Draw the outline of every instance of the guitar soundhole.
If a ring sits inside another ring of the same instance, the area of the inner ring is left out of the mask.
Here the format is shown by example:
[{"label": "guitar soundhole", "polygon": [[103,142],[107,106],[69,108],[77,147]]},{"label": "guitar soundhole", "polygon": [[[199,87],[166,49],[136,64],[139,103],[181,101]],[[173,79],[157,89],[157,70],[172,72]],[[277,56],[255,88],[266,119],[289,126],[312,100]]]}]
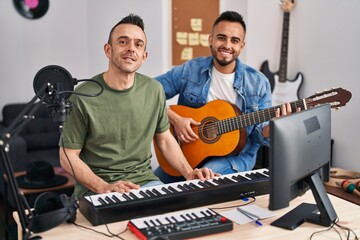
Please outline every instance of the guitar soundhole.
[{"label": "guitar soundhole", "polygon": [[198,134],[199,136],[202,141],[209,144],[216,142],[219,138],[220,137],[218,134],[218,128],[216,122],[218,121],[216,118],[212,117],[208,117],[204,119],[203,120],[200,126],[199,125]]}]

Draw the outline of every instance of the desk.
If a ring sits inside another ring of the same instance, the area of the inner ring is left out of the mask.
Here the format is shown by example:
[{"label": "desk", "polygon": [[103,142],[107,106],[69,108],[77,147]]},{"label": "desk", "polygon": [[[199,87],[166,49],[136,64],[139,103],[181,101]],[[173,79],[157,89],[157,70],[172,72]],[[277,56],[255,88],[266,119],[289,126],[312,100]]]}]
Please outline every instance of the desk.
[{"label": "desk", "polygon": [[[262,220],[263,226],[259,227],[252,223],[241,225],[234,224],[234,228],[232,231],[200,237],[195,239],[213,240],[224,239],[260,239],[264,240],[283,239],[299,240],[308,239],[313,232],[326,229],[327,228],[308,223],[305,223],[296,229],[292,231],[270,226],[271,222],[278,218],[303,202],[315,203],[311,191],[308,191],[306,194],[293,200],[288,208],[275,211],[276,217]],[[358,222],[360,218],[360,206],[354,204],[332,195],[328,195],[340,220],[339,224],[350,228],[360,237],[360,226]],[[74,226],[76,225],[64,223],[57,227],[45,232],[37,234],[46,239],[52,240],[61,239],[107,239],[105,236],[96,233],[92,231]],[[107,233],[105,225],[102,225],[94,227],[86,220],[82,214],[78,211],[76,223],[102,232]],[[121,233],[126,227],[127,221],[108,224],[110,231],[114,233]],[[340,239],[335,231],[332,230],[327,232],[319,234],[313,239]],[[264,195],[256,198],[255,204],[262,207],[267,208],[269,199],[269,195]],[[241,200],[228,202],[206,206],[209,207],[219,207],[232,206],[237,204],[241,204]],[[127,240],[138,239],[130,231],[127,231],[119,236]],[[14,219],[18,224],[18,214],[14,212]],[[21,224],[17,225],[21,234]],[[215,210],[220,213],[226,210]],[[344,234],[342,239],[346,239]]]}]

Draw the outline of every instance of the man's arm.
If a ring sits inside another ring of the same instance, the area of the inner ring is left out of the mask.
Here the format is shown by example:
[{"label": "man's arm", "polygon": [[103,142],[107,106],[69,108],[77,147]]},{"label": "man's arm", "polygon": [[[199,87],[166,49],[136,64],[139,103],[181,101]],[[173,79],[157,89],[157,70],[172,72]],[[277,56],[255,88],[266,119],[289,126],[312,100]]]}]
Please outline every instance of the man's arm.
[{"label": "man's arm", "polygon": [[185,177],[185,179],[189,180],[197,178],[201,180],[210,179],[220,175],[213,172],[213,171],[207,168],[193,169],[192,168],[186,159],[175,139],[171,133],[169,129],[163,133],[159,133],[155,134],[155,138],[156,144],[165,158],[170,164],[171,166]]},{"label": "man's arm", "polygon": [[60,164],[69,174],[73,175],[73,169],[75,174],[76,180],[84,186],[93,192],[98,193],[121,192],[128,192],[132,189],[138,189],[139,186],[130,182],[122,181],[118,181],[114,183],[110,184],[106,182],[95,174],[89,167],[89,166],[82,161],[79,156],[80,156],[81,149],[72,149],[60,147],[59,153],[60,157]]}]

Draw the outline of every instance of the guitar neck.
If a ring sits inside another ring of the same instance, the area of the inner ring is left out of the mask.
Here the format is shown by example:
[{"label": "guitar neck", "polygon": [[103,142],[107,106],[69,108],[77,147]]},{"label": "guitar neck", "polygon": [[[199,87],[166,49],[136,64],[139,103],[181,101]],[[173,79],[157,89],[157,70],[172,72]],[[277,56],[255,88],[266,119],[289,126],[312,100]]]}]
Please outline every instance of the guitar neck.
[{"label": "guitar neck", "polygon": [[290,12],[284,12],[283,18],[282,37],[281,45],[280,62],[279,71],[278,73],[280,82],[286,82],[287,80],[287,64],[288,52],[289,34],[290,16]]},{"label": "guitar neck", "polygon": [[[268,121],[276,117],[276,110],[282,106],[280,105],[246,114],[244,114],[234,117],[218,121],[216,124],[219,136],[221,134],[233,131],[248,127],[249,126]],[[307,99],[299,99],[301,100],[294,101],[290,103],[291,108],[292,112],[296,112],[299,107],[302,110],[307,109]]]}]

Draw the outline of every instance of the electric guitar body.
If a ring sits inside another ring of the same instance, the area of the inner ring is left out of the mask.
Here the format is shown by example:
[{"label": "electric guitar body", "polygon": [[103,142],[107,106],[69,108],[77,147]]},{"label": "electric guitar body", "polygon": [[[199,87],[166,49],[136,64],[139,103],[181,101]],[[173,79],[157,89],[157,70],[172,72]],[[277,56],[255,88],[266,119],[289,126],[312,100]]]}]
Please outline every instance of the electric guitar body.
[{"label": "electric guitar body", "polygon": [[275,105],[279,105],[282,103],[284,103],[292,101],[295,99],[299,99],[299,91],[304,79],[303,74],[299,72],[293,80],[285,79],[285,81],[281,79],[281,77],[278,73],[274,73],[270,71],[268,61],[266,61],[261,65],[261,70],[264,74],[269,80],[270,84],[272,87],[272,104]]}]

